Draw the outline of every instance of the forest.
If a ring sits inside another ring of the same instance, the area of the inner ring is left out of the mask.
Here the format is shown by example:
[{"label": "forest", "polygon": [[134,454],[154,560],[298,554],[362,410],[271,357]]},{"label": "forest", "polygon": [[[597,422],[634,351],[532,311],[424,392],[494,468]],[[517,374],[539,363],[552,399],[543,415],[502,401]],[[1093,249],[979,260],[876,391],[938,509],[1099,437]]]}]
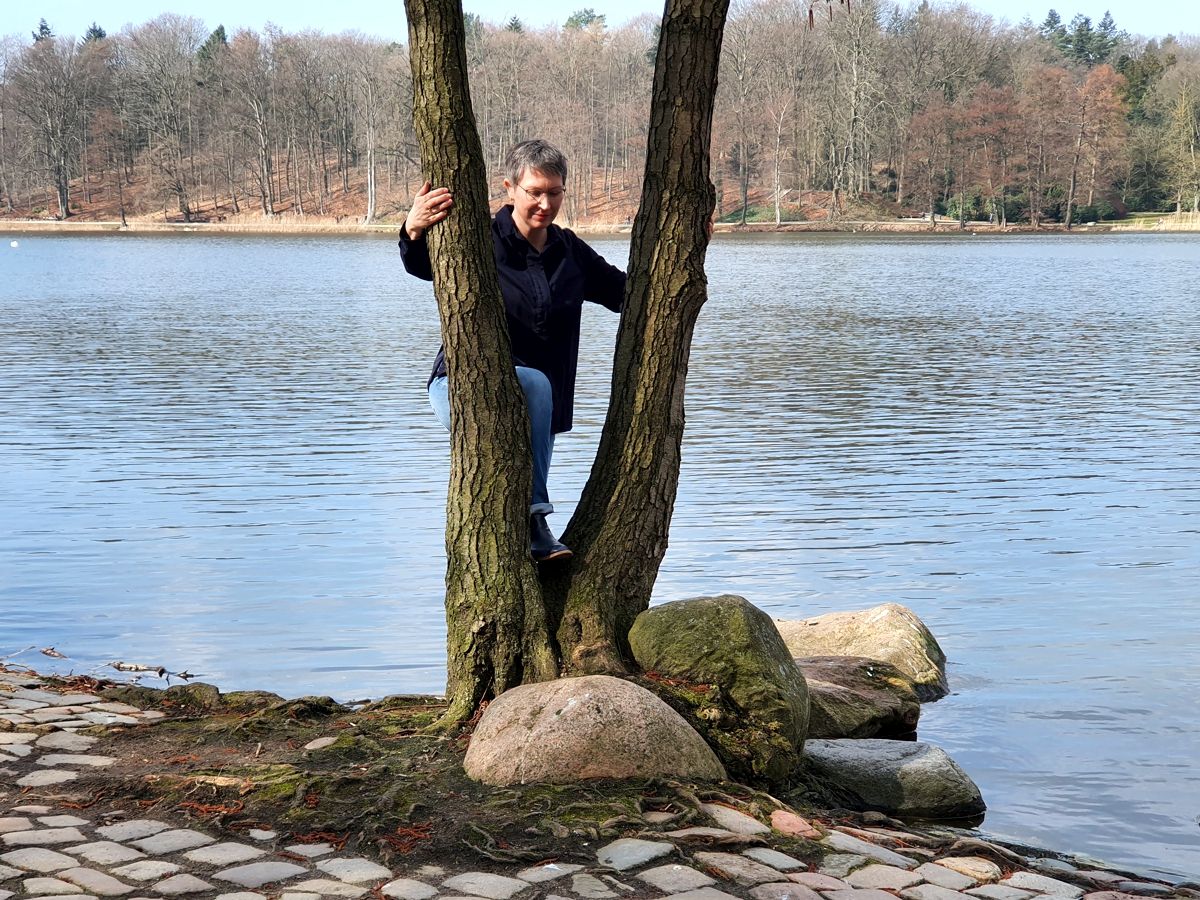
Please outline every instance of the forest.
[{"label": "forest", "polygon": [[[874,0],[830,7],[820,0],[745,0],[731,10],[726,27],[711,151],[720,220],[734,223],[888,219],[927,216],[1039,227],[1121,218],[1130,211],[1200,211],[1200,40],[1194,37],[1139,38],[1106,15],[1098,22],[1049,10],[1043,21],[1007,25],[966,6],[900,5]],[[370,223],[400,218],[422,180],[412,121],[411,75],[405,45],[361,34],[210,29],[198,19],[166,14],[111,35],[98,23],[80,37],[61,35],[44,19],[31,33],[0,38],[0,216],[200,222],[281,219]],[[616,28],[585,7],[554,28],[530,29],[518,18],[495,24],[466,15],[470,87],[484,152],[494,173],[510,145],[533,135],[555,141],[572,161],[564,219],[576,225],[627,223],[640,195],[658,22],[648,15]]]}]

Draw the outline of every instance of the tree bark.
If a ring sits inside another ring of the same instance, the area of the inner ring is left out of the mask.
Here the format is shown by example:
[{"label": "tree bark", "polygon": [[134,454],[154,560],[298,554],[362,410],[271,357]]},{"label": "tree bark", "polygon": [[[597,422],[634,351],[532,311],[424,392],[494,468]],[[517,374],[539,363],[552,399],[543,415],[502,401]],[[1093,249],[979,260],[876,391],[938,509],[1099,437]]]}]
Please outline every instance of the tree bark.
[{"label": "tree bark", "polygon": [[574,672],[624,671],[628,657],[627,633],[636,615],[646,609],[667,543],[679,475],[681,442],[684,426],[684,393],[694,322],[708,294],[704,263],[715,197],[709,174],[709,149],[718,63],[728,0],[667,0],[656,59],[643,192],[633,231],[626,297],[618,334],[610,402],[597,456],[579,504],[563,539],[575,552],[557,634],[565,669]]},{"label": "tree bark", "polygon": [[528,554],[531,465],[528,416],[512,363],[503,305],[494,263],[484,160],[470,101],[461,0],[406,0],[414,94],[414,124],[426,176],[435,184],[449,187],[456,201],[453,214],[427,232],[442,334],[446,350],[451,404],[451,468],[447,510],[446,545],[447,556],[446,597],[449,708],[443,721],[451,725],[471,716],[480,701],[517,685],[556,677],[557,668],[536,573]]}]

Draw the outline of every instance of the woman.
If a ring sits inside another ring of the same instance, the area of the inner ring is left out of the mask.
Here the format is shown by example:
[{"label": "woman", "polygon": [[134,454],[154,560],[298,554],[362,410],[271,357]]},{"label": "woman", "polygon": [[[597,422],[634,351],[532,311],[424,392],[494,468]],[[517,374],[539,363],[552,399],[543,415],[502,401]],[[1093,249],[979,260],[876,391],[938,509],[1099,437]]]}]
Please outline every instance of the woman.
[{"label": "woman", "polygon": [[[531,140],[515,145],[506,158],[503,184],[510,202],[501,208],[492,222],[493,245],[516,373],[526,399],[530,419],[533,462],[533,486],[530,511],[531,556],[540,562],[571,557],[572,551],[557,540],[549,528],[545,517],[554,511],[548,495],[547,478],[556,434],[571,430],[582,304],[586,299],[620,313],[624,293],[625,273],[608,263],[570,230],[554,225],[565,195],[566,159],[560,151],[545,141]],[[454,201],[447,188],[433,188],[427,181],[415,196],[399,240],[406,271],[422,279],[433,280],[424,232],[451,213]],[[428,385],[431,405],[440,422],[448,428],[451,421],[444,347],[438,351]]]}]

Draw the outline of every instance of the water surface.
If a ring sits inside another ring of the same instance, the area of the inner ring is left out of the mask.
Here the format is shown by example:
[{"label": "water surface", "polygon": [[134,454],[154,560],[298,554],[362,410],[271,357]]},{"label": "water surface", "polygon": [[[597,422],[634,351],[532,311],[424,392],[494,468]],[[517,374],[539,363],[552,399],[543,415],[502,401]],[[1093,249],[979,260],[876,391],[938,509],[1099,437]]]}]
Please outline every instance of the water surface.
[{"label": "water surface", "polygon": [[[950,659],[951,697],[925,708],[921,736],[946,747],[983,788],[992,832],[1157,873],[1200,874],[1198,738],[1200,579],[1200,310],[1194,296],[1200,237],[1144,236],[878,238],[831,236],[719,238],[709,253],[710,300],[696,326],[679,503],[654,602],[731,591],[784,618],[897,602],[910,606],[934,629]],[[447,437],[429,412],[423,386],[438,338],[429,286],[405,277],[392,244],[374,239],[33,235],[0,244],[0,653],[53,645],[71,658],[57,664],[34,653],[16,658],[40,668],[91,672],[115,658],[188,670],[223,686],[360,698],[443,687],[442,539]],[[603,419],[616,317],[599,307],[587,309],[575,432],[560,439],[550,485],[561,530],[584,483]],[[624,262],[628,246],[611,238],[593,242],[611,261]]]}]

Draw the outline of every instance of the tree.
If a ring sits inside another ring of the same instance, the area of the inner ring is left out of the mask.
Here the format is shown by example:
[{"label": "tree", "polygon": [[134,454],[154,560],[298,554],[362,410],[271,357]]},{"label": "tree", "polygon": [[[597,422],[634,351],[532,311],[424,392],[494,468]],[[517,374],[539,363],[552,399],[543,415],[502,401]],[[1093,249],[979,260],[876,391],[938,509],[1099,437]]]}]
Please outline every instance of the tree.
[{"label": "tree", "polygon": [[619,331],[610,407],[593,471],[566,535],[577,552],[569,570],[541,585],[527,552],[527,513],[530,487],[528,425],[512,366],[492,255],[482,151],[470,106],[461,8],[457,0],[407,0],[414,93],[414,124],[428,178],[453,190],[457,212],[428,233],[442,333],[446,345],[452,406],[451,471],[447,517],[448,723],[466,719],[481,700],[522,682],[551,678],[559,672],[623,671],[628,653],[625,637],[635,615],[645,608],[663,555],[678,481],[684,386],[692,329],[706,293],[703,265],[713,199],[707,153],[726,0],[668,0],[655,71],[643,197],[634,229],[625,306]]},{"label": "tree", "polygon": [[564,24],[564,28],[568,30],[580,30],[595,27],[603,30],[606,22],[606,15],[597,13],[591,7],[578,10],[570,15]]},{"label": "tree", "polygon": [[107,36],[107,32],[94,21],[85,32],[83,37],[83,41],[89,43],[104,40]]},{"label": "tree", "polygon": [[39,21],[38,29],[31,33],[34,43],[53,38],[54,34],[46,19],[42,18]]},{"label": "tree", "polygon": [[199,60],[197,54],[202,44],[203,26],[197,19],[165,13],[126,35],[126,68],[131,90],[131,116],[146,136],[152,170],[166,195],[172,197],[185,221],[191,221],[194,213],[195,171],[194,161],[198,116],[202,111],[195,102],[195,93],[202,85],[198,81]]},{"label": "tree", "polygon": [[1082,83],[1070,91],[1067,123],[1073,133],[1074,143],[1069,169],[1065,211],[1063,220],[1068,230],[1072,224],[1081,164],[1090,157],[1089,207],[1094,194],[1096,173],[1100,164],[1102,151],[1109,148],[1113,142],[1107,138],[1124,122],[1125,113],[1118,96],[1120,78],[1112,68],[1105,64],[1090,71]]},{"label": "tree", "polygon": [[1181,213],[1186,206],[1194,213],[1200,212],[1200,78],[1196,72],[1190,72],[1174,86],[1174,96],[1170,101],[1167,124],[1169,168],[1174,188],[1176,211]]},{"label": "tree", "polygon": [[73,40],[44,37],[27,48],[20,58],[12,76],[17,111],[28,120],[37,137],[37,150],[56,193],[59,219],[70,217],[70,182],[76,173],[82,138],[82,81],[78,76],[80,57],[78,44]]},{"label": "tree", "polygon": [[1058,46],[1067,38],[1067,30],[1056,10],[1050,9],[1045,19],[1038,28],[1038,33],[1045,39]]}]

